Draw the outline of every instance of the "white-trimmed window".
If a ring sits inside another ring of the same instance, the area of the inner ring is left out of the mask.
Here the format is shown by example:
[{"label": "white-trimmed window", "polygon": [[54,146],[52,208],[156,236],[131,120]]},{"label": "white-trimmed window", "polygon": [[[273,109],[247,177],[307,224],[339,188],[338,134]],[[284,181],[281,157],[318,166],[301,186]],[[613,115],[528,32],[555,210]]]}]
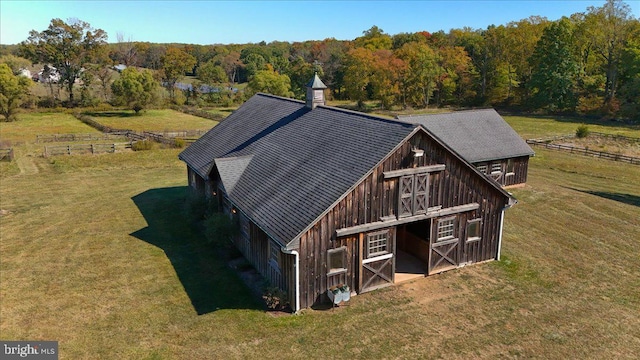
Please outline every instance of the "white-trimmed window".
[{"label": "white-trimmed window", "polygon": [[475,219],[467,221],[466,234],[467,242],[478,241],[481,239],[481,234],[482,232],[481,227],[482,223],[480,218],[476,219]]},{"label": "white-trimmed window", "polygon": [[328,275],[332,275],[340,273],[346,272],[346,246],[333,249],[329,249],[327,252],[327,267]]},{"label": "white-trimmed window", "polygon": [[477,170],[484,174],[487,174],[488,169],[488,165],[486,164],[481,164],[477,166]]},{"label": "white-trimmed window", "polygon": [[278,270],[280,269],[280,248],[273,240],[269,241],[269,265],[275,269]]},{"label": "white-trimmed window", "polygon": [[437,235],[437,241],[443,241],[455,238],[454,237],[455,231],[455,223],[456,217],[449,217],[442,219],[438,220]]},{"label": "white-trimmed window", "polygon": [[384,230],[373,233],[368,234],[366,240],[366,250],[367,258],[370,258],[386,254],[388,253],[388,238],[389,234],[388,230]]},{"label": "white-trimmed window", "polygon": [[497,173],[501,173],[502,171],[502,163],[498,162],[491,164],[491,172],[492,174]]},{"label": "white-trimmed window", "polygon": [[508,159],[507,162],[507,166],[506,171],[507,175],[511,175],[514,174],[515,170],[515,168],[514,159]]}]

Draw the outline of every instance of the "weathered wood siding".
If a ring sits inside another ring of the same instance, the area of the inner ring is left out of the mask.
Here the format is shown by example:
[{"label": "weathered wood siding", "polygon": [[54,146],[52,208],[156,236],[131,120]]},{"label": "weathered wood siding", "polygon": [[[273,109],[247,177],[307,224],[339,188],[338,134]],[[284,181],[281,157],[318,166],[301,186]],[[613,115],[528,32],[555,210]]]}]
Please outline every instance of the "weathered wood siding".
[{"label": "weathered wood siding", "polygon": [[[295,257],[281,252],[280,247],[272,240],[263,231],[240,212],[234,215],[238,222],[239,230],[239,234],[234,238],[234,243],[244,256],[264,278],[268,280],[271,285],[279,288],[287,292],[291,304],[295,303],[295,287],[293,283],[295,280],[294,265]],[[278,248],[279,258],[277,266],[270,261],[270,255],[269,246],[275,246]]]},{"label": "weathered wood siding", "polygon": [[[383,173],[388,171],[440,164],[445,164],[445,170],[431,173],[429,177],[428,207],[432,208],[438,206],[445,208],[477,202],[481,208],[466,216],[482,219],[482,240],[461,246],[462,255],[457,255],[471,262],[476,262],[496,258],[497,252],[500,211],[504,208],[507,200],[505,196],[443,147],[422,132],[418,132],[409,140],[392,153],[363,180],[310,228],[300,239],[300,264],[301,308],[308,307],[324,299],[324,294],[329,287],[343,283],[349,285],[352,289],[356,289],[359,267],[359,234],[337,238],[335,230],[378,221],[384,217],[396,215],[398,198],[398,178],[384,179]],[[347,250],[347,271],[333,276],[327,276],[327,250],[341,247],[345,246]],[[413,146],[424,150],[424,157],[414,157],[411,152]],[[466,223],[466,217],[460,217],[459,226]],[[461,237],[465,230],[460,228]]]},{"label": "weathered wood siding", "polygon": [[[494,178],[501,186],[512,186],[526,183],[527,177],[529,156],[526,156],[513,158],[495,160],[488,162],[484,162],[474,163],[473,165],[479,168],[482,167],[486,167],[486,174],[490,177]],[[501,169],[500,174],[493,175],[491,169],[495,164],[499,164]]]},{"label": "weathered wood siding", "polygon": [[188,185],[199,193],[203,195],[205,194],[205,180],[189,167],[187,166]]}]

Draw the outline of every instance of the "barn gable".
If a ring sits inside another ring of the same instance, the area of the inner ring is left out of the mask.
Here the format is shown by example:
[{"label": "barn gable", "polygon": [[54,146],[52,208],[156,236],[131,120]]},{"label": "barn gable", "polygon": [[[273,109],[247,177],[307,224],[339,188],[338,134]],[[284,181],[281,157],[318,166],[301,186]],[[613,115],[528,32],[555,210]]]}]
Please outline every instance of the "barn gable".
[{"label": "barn gable", "polygon": [[[286,246],[414,129],[413,125],[344,110],[321,106],[311,110],[302,102],[258,93],[221,123],[180,154],[180,159],[184,160],[199,176],[206,179],[216,167],[224,183],[226,178],[233,178],[233,187],[226,194],[231,202],[244,211],[246,215],[281,245]],[[237,167],[242,166],[242,171],[229,169],[229,165]]]},{"label": "barn gable", "polygon": [[431,133],[440,139],[471,163],[475,163],[500,159],[534,155],[533,151],[526,143],[506,122],[494,109],[481,109],[429,115],[416,115],[398,116],[399,120],[421,125]]},{"label": "barn gable", "polygon": [[476,166],[482,172],[498,181],[503,187],[526,183],[529,157],[534,155],[533,150],[526,143],[506,122],[494,109],[481,109],[429,115],[418,115],[398,116],[399,120],[421,125],[429,132],[452,148],[466,160]]}]

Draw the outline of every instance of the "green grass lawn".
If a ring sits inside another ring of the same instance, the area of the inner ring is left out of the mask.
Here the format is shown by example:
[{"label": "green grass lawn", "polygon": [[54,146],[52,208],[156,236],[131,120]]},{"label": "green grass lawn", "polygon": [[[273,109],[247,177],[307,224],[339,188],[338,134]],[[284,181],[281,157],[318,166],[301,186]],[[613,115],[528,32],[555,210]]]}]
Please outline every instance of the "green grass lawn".
[{"label": "green grass lawn", "polygon": [[14,122],[0,122],[0,140],[5,140],[18,143],[27,142],[35,142],[36,135],[45,134],[87,133],[95,132],[99,131],[79,121],[70,114],[59,112],[23,112],[18,115],[19,120]]},{"label": "green grass lawn", "polygon": [[[59,340],[61,359],[86,359],[313,358],[542,358],[633,359],[640,351],[640,259],[637,248],[640,237],[640,167],[539,149],[531,160],[528,185],[513,191],[520,202],[506,213],[502,261],[476,265],[353,297],[349,304],[333,311],[305,310],[301,315],[275,317],[261,310],[259,304],[183,215],[182,208],[187,191],[185,166],[177,159],[178,149],[159,149],[150,151],[44,158],[28,152],[21,152],[33,166],[30,171],[1,177],[0,207],[11,212],[0,218],[0,338],[7,340]],[[41,129],[34,125],[32,134],[17,134],[30,142]]]},{"label": "green grass lawn", "polygon": [[231,113],[237,109],[237,107],[232,107],[226,108],[228,107],[223,107],[221,108],[214,108],[204,110],[206,111],[213,114],[219,115],[225,118],[231,114]]},{"label": "green grass lawn", "polygon": [[114,128],[141,131],[190,130],[209,129],[218,124],[218,122],[211,120],[190,115],[180,112],[168,109],[149,109],[137,115],[132,111],[118,111],[87,113],[93,118],[101,124]]},{"label": "green grass lawn", "polygon": [[614,121],[605,121],[583,118],[577,118],[554,116],[535,117],[513,116],[503,116],[506,121],[525,139],[575,134],[577,128],[583,124],[587,125],[590,131],[628,136],[640,138],[640,123],[633,124]]}]

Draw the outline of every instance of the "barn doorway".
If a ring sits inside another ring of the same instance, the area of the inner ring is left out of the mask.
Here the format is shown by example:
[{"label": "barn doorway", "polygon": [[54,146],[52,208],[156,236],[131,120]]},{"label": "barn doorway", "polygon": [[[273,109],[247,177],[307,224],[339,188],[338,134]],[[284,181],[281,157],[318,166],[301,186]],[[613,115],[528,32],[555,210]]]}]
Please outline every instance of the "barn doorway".
[{"label": "barn doorway", "polygon": [[425,276],[427,272],[427,266],[429,258],[429,240],[431,236],[431,220],[428,219],[398,226],[397,234],[397,250],[396,273],[395,283],[397,283]]}]

